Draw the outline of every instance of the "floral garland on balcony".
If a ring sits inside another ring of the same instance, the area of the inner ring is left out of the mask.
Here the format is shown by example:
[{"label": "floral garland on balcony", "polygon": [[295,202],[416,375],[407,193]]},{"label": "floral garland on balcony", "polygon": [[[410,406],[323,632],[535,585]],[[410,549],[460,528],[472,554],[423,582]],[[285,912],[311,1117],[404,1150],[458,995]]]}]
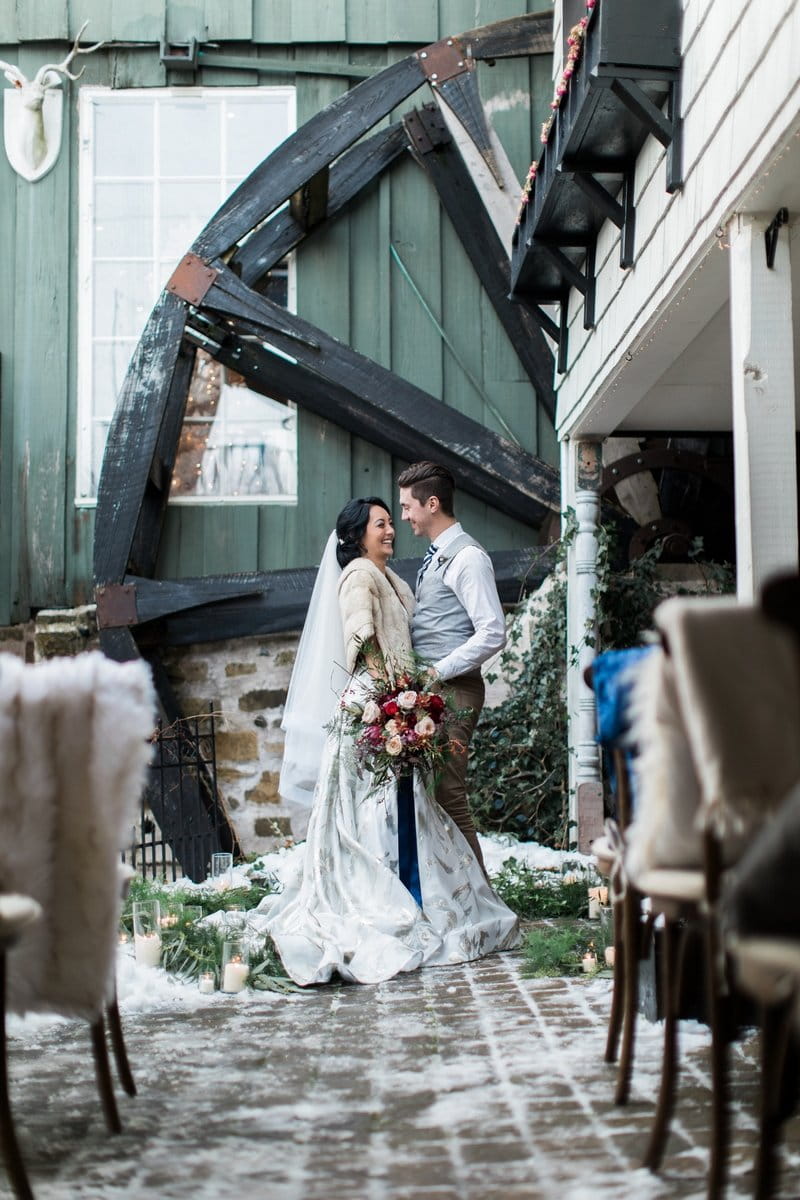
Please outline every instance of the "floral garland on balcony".
[{"label": "floral garland on balcony", "polygon": [[[540,140],[542,144],[546,143],[557,111],[569,88],[570,82],[582,54],[586,32],[591,13],[596,6],[598,0],[586,0],[586,15],[573,26],[567,39],[568,49],[566,63],[556,86],[550,106],[551,113],[541,127]],[[522,190],[517,224],[519,225],[533,190],[538,163],[535,159],[530,167]]]}]

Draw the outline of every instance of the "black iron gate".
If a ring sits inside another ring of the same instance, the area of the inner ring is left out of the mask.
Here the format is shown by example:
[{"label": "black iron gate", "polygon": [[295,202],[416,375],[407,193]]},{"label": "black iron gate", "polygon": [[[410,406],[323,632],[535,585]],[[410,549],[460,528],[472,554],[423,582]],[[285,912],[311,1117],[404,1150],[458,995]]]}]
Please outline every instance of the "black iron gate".
[{"label": "black iron gate", "polygon": [[215,740],[215,714],[211,708],[207,714],[179,720],[165,727],[160,720],[154,738],[154,753],[142,799],[138,825],[135,829],[129,859],[131,866],[144,876],[174,880],[182,876],[199,882],[208,876],[211,854],[220,851],[240,852],[217,791]]}]

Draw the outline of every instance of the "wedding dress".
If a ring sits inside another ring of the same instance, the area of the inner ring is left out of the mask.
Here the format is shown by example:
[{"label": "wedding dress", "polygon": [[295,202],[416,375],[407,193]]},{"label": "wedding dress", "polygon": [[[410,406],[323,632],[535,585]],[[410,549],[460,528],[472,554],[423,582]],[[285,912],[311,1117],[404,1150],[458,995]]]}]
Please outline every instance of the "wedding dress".
[{"label": "wedding dress", "polygon": [[[428,793],[415,771],[412,800],[398,802],[397,782],[376,787],[369,772],[357,773],[353,739],[335,697],[362,699],[373,682],[365,672],[349,677],[340,668],[346,660],[336,589],[341,573],[335,559],[335,536],[331,534],[321,562],[290,685],[283,725],[287,734],[280,792],[299,805],[312,805],[304,851],[280,894],[267,896],[259,907],[259,925],[268,931],[292,980],[302,985],[326,982],[334,975],[353,982],[376,983],[421,966],[453,964],[515,946],[519,940],[518,918],[493,892],[462,833]],[[406,879],[409,842],[416,845],[416,871],[408,889],[400,878],[400,822]]]},{"label": "wedding dress", "polygon": [[[393,782],[376,789],[369,773],[358,779],[352,738],[342,727],[342,717],[337,715],[324,747],[314,806],[309,821],[304,857],[279,895],[266,897],[259,910],[267,915],[266,927],[292,980],[303,985],[325,982],[335,973],[349,982],[376,983],[421,966],[454,964],[513,947],[519,940],[517,916],[493,893],[463,835],[426,791],[415,773],[413,789],[421,908],[401,881],[398,872],[398,814],[397,785]],[[344,696],[359,695],[364,683],[356,676]]]}]

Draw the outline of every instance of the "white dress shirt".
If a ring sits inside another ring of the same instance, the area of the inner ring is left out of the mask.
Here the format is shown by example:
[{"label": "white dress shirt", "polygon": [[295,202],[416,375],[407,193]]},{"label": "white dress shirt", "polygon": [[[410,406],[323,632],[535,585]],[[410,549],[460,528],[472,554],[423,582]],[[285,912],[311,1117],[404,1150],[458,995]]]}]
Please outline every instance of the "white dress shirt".
[{"label": "white dress shirt", "polygon": [[[447,680],[476,669],[504,646],[506,642],[505,620],[499,598],[491,560],[486,552],[478,546],[465,546],[445,568],[442,579],[453,592],[466,611],[474,628],[474,633],[461,645],[433,665],[441,679]],[[460,523],[456,522],[434,539],[438,551],[443,551],[452,540],[464,532]]]}]

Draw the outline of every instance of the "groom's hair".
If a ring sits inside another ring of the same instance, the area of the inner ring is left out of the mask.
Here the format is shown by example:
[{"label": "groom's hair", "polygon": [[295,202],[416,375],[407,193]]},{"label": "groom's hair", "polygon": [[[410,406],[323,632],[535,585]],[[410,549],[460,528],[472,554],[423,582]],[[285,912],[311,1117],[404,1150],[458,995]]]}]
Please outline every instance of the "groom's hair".
[{"label": "groom's hair", "polygon": [[448,469],[434,462],[425,460],[410,465],[398,476],[397,485],[402,488],[409,488],[413,497],[423,505],[432,496],[436,496],[439,500],[441,510],[444,515],[452,517],[454,513],[454,504],[453,499],[455,487],[454,478]]}]

